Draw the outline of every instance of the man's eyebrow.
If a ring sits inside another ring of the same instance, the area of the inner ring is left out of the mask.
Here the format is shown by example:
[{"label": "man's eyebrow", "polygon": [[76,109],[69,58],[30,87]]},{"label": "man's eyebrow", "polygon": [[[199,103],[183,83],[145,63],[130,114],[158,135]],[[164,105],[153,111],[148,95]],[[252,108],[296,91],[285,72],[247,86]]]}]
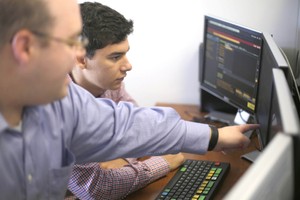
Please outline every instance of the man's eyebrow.
[{"label": "man's eyebrow", "polygon": [[123,55],[127,53],[130,49],[130,47],[127,47],[129,48],[125,51],[114,51],[109,54],[108,53],[108,57],[119,55]]},{"label": "man's eyebrow", "polygon": [[120,55],[126,54],[126,52],[122,51],[116,51],[111,53],[107,56],[111,56]]},{"label": "man's eyebrow", "polygon": [[115,51],[110,54],[110,55],[117,54],[126,54],[130,49],[130,47],[127,47],[129,48],[125,51]]}]

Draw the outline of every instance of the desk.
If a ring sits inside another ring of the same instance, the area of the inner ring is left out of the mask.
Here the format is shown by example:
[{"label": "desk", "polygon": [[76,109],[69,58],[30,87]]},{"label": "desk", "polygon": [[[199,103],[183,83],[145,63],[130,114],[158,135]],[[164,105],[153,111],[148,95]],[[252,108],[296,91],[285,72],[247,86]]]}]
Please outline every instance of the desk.
[{"label": "desk", "polygon": [[[217,161],[228,162],[232,165],[227,176],[219,189],[216,194],[214,200],[222,199],[225,195],[230,189],[237,181],[247,169],[251,163],[247,161],[240,158],[241,155],[249,152],[255,150],[255,142],[251,142],[250,146],[246,149],[241,151],[237,151],[226,155],[220,152],[208,152],[207,154],[203,155],[190,154],[184,153],[185,157],[189,159],[197,159]],[[154,200],[163,188],[173,176],[175,174],[176,170],[164,177],[150,184],[144,188],[137,191],[129,195],[125,200]],[[181,116],[183,119],[192,121],[193,117],[201,117],[207,113],[201,113],[198,106],[194,105],[171,104],[163,103],[158,103],[157,106],[165,106],[174,108]],[[257,138],[252,138],[253,141]]]}]

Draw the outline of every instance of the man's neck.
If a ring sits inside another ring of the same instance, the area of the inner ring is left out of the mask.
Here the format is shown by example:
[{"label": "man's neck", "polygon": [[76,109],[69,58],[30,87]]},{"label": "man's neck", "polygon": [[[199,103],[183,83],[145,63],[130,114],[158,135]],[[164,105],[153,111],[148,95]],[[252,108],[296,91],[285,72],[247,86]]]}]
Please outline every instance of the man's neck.
[{"label": "man's neck", "polygon": [[0,108],[0,111],[6,121],[9,125],[11,127],[18,126],[20,124],[22,117],[22,111],[21,107],[20,109],[9,108],[5,107],[7,108]]},{"label": "man's neck", "polygon": [[90,84],[90,82],[85,80],[84,77],[76,76],[76,73],[72,73],[72,71],[69,75],[73,82],[82,87],[88,91],[95,97],[99,97],[104,94],[106,90],[99,88],[99,87],[92,84]]}]

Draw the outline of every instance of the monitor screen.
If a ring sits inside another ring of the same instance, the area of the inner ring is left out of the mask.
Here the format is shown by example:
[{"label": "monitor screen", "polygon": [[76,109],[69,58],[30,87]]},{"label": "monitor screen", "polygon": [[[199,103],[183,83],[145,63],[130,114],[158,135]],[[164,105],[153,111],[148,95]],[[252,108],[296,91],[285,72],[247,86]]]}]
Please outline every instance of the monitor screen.
[{"label": "monitor screen", "polygon": [[237,108],[248,112],[251,114],[255,112],[260,66],[261,51],[262,43],[262,33],[236,24],[209,16],[205,16],[204,36],[203,49],[202,70],[200,76],[201,89],[219,98]]}]

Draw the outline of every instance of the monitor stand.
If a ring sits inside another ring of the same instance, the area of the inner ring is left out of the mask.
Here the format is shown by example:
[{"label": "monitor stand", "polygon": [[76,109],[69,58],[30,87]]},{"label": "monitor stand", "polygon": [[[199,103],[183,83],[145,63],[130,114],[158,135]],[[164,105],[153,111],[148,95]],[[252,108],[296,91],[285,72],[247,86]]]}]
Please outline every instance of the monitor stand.
[{"label": "monitor stand", "polygon": [[209,114],[205,115],[204,118],[209,121],[218,122],[224,123],[230,125],[234,125],[234,121],[235,115],[228,113],[217,111],[210,111]]},{"label": "monitor stand", "polygon": [[[245,154],[241,156],[241,158],[249,161],[253,163],[255,162],[255,161],[259,156],[262,152],[262,144],[258,144],[260,145],[260,149],[255,150]],[[257,138],[258,137],[259,137],[257,133],[256,131]]]},{"label": "monitor stand", "polygon": [[251,162],[254,163],[257,158],[258,158],[261,153],[262,152],[258,150],[254,150],[254,151],[248,153],[241,156],[241,158],[242,158]]},{"label": "monitor stand", "polygon": [[[207,121],[220,122],[227,125],[237,125],[246,124],[248,121],[250,117],[250,114],[240,109],[239,108],[236,114],[236,115],[229,113],[217,111],[210,111],[209,114],[205,115],[204,117]],[[248,131],[245,133],[244,133],[249,139],[251,136],[253,131],[251,130],[252,131]]]}]

